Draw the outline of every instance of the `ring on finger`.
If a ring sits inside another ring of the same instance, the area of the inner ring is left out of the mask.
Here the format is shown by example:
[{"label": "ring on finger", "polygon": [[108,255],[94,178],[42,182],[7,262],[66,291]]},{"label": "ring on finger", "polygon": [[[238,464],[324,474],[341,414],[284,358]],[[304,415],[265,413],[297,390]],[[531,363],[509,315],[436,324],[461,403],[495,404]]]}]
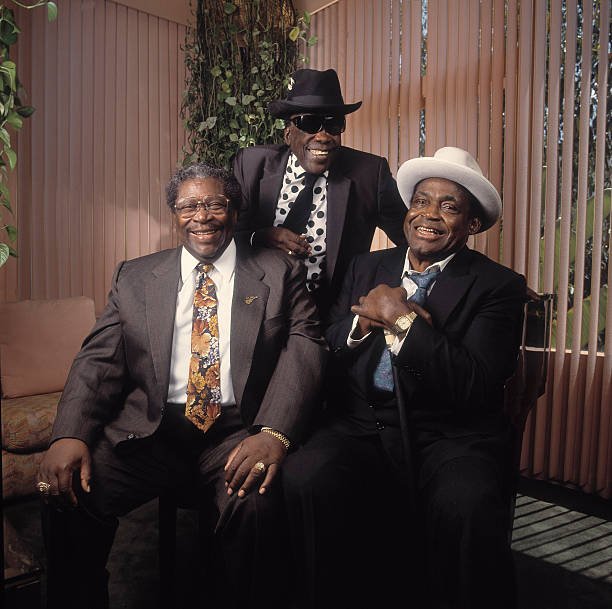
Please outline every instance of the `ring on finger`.
[{"label": "ring on finger", "polygon": [[253,467],[253,468],[257,473],[261,474],[265,472],[266,470],[266,466],[263,462],[259,461],[260,462],[255,463]]},{"label": "ring on finger", "polygon": [[36,484],[36,487],[39,493],[44,494],[49,494],[51,488],[51,484],[47,483],[49,482],[40,481]]}]

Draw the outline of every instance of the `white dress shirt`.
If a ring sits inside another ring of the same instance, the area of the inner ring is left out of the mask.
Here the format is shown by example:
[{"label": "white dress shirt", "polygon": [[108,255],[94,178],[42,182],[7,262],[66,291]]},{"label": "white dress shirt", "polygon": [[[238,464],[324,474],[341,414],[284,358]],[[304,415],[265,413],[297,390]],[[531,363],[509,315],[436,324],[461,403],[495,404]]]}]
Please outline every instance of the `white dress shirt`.
[{"label": "white dress shirt", "polygon": [[[186,394],[191,353],[191,339],[194,295],[196,286],[196,266],[200,262],[183,247],[181,254],[181,281],[177,296],[173,338],[168,397],[168,402],[182,404],[186,402]],[[232,306],[236,257],[236,247],[233,239],[220,257],[214,262],[214,266],[209,275],[215,284],[218,306],[219,345],[222,406],[235,405],[235,398],[232,385],[230,351],[231,310]]]},{"label": "white dress shirt", "polygon": [[[309,291],[315,290],[320,284],[325,273],[326,239],[327,211],[327,182],[329,171],[327,170],[317,178],[313,188],[313,202],[309,220],[305,229],[304,233],[311,248],[311,255],[304,260],[307,271],[307,277],[306,286]],[[290,152],[283,178],[283,182],[277,203],[274,226],[281,226],[284,222],[292,204],[304,187],[304,180],[306,172],[302,167],[294,154]]]}]

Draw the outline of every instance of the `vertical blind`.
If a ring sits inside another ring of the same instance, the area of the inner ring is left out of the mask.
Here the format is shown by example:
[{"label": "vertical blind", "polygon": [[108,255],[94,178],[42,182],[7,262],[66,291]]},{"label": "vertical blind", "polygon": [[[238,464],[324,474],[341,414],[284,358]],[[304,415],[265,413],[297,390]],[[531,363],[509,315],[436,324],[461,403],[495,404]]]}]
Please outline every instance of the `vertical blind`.
[{"label": "vertical blind", "polygon": [[[500,224],[470,242],[473,247],[525,275],[531,289],[554,294],[553,345],[546,391],[529,417],[525,432],[521,467],[525,475],[552,480],[610,499],[612,495],[612,306],[607,296],[612,272],[609,262],[610,240],[610,175],[612,130],[608,60],[610,52],[610,3],[606,0],[378,0],[338,0],[314,14],[312,28],[319,41],[311,50],[310,65],[316,69],[335,68],[339,74],[346,102],[363,100],[363,108],[348,117],[344,144],[388,157],[393,172],[404,161],[420,154],[430,155],[442,145],[457,145],[470,151],[502,194],[504,209]],[[382,233],[377,233],[373,249],[390,245]]]},{"label": "vertical blind", "polygon": [[113,269],[119,261],[173,246],[174,236],[163,188],[177,164],[185,137],[179,113],[185,78],[184,58],[181,48],[186,34],[184,26],[105,0],[65,0],[59,4],[58,20],[48,24],[45,10],[16,10],[17,21],[22,31],[16,50],[18,73],[27,94],[26,102],[37,109],[16,137],[18,161],[10,183],[18,233],[18,259],[11,259],[0,271],[0,299],[8,300],[86,295],[95,299],[97,313],[104,307]]}]

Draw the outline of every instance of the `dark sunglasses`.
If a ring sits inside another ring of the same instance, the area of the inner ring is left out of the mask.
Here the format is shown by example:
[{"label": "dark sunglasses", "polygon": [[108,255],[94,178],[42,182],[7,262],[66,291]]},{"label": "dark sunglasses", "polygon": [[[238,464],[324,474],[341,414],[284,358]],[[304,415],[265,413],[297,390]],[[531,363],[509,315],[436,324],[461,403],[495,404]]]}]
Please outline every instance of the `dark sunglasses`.
[{"label": "dark sunglasses", "polygon": [[346,123],[344,116],[327,116],[308,114],[302,114],[289,119],[298,129],[306,133],[315,134],[323,130],[332,135],[338,135],[344,132]]}]

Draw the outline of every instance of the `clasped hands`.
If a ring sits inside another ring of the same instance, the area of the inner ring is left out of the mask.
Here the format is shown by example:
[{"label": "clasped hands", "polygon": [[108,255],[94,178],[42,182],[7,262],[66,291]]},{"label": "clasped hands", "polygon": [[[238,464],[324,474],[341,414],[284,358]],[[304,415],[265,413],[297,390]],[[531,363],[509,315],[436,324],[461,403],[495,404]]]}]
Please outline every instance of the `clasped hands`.
[{"label": "clasped hands", "polygon": [[393,288],[385,284],[380,284],[368,292],[368,294],[359,298],[359,303],[351,307],[351,312],[358,316],[358,322],[352,337],[358,339],[377,329],[382,329],[394,333],[393,325],[399,317],[413,311],[421,317],[431,325],[431,314],[417,304],[407,300],[407,291],[402,287]]}]

